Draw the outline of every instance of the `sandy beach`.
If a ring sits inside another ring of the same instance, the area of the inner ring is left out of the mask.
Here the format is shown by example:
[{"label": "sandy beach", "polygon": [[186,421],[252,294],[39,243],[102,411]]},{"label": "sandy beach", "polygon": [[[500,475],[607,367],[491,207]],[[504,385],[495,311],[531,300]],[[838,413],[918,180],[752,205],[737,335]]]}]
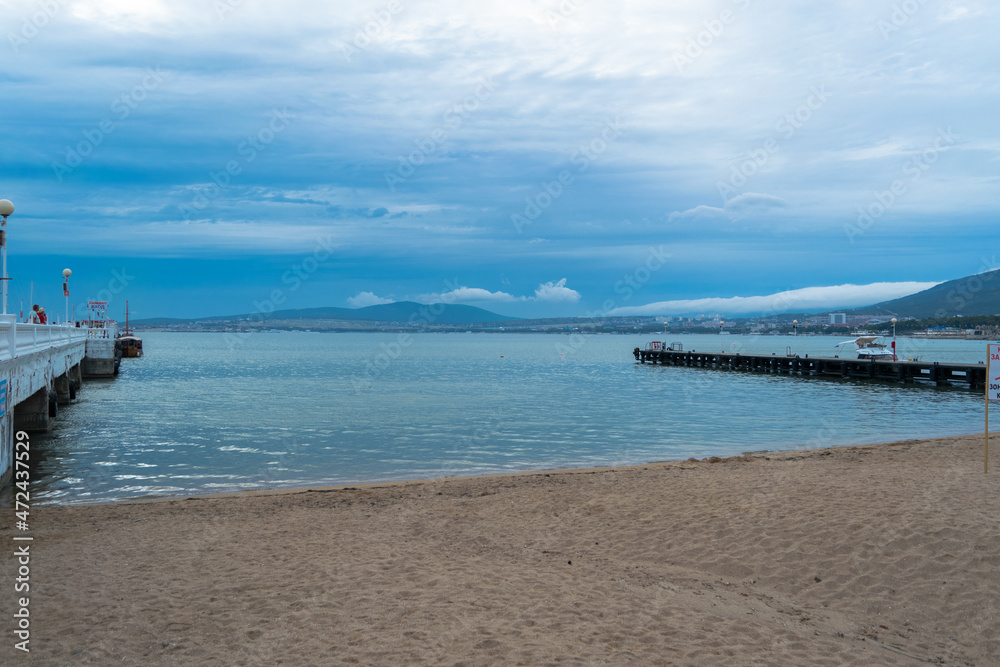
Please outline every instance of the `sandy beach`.
[{"label": "sandy beach", "polygon": [[4,507],[0,524],[7,547],[3,558],[3,664],[188,665],[661,665],[1000,664],[1000,453],[996,471],[984,476],[982,435],[606,469],[581,470],[71,507],[43,506],[31,509],[30,654],[15,650],[16,572],[13,508]]}]

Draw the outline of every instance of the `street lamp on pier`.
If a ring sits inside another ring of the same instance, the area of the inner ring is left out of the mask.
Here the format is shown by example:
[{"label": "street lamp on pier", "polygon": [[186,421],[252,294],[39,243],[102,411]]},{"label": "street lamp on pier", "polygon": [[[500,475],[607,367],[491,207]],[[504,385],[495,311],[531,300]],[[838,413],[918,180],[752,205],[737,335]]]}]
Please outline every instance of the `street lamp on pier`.
[{"label": "street lamp on pier", "polygon": [[798,320],[796,319],[797,320],[793,320],[793,335],[797,335]]},{"label": "street lamp on pier", "polygon": [[4,199],[0,201],[0,217],[2,217],[2,223],[0,223],[0,254],[2,254],[2,258],[0,270],[2,273],[1,279],[3,284],[2,289],[2,314],[6,316],[7,312],[8,289],[7,260],[6,225],[8,216],[12,214],[15,209],[13,204],[10,200]]},{"label": "street lamp on pier", "polygon": [[896,330],[897,318],[893,317],[891,320],[892,326],[892,336],[893,338],[892,343],[893,357],[893,361],[897,361],[896,350]]},{"label": "street lamp on pier", "polygon": [[65,320],[68,325],[70,323],[69,314],[69,306],[68,302],[69,296],[69,291],[68,282],[72,272],[68,267],[61,272],[64,277],[63,289],[66,305]]}]

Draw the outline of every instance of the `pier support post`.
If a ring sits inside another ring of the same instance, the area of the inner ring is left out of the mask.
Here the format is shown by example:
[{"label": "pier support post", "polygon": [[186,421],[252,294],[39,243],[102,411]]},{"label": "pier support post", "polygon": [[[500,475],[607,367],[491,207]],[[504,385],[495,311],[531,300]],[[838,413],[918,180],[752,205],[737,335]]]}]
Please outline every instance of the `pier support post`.
[{"label": "pier support post", "polygon": [[[979,381],[979,373],[980,369],[977,367],[971,367],[966,370],[966,376],[971,390],[976,390],[984,387]],[[985,379],[985,372],[983,376]]]},{"label": "pier support post", "polygon": [[73,365],[68,372],[70,381],[70,398],[75,401],[76,395],[82,386],[82,368],[81,364]]},{"label": "pier support post", "polygon": [[55,378],[54,383],[54,390],[57,396],[58,405],[66,405],[70,403],[72,398],[71,393],[76,393],[71,391],[71,383],[68,372]]},{"label": "pier support post", "polygon": [[110,378],[115,376],[117,372],[117,365],[121,357],[121,352],[114,339],[110,338],[102,339],[88,339],[86,347],[86,355],[81,364],[82,376],[90,378]]},{"label": "pier support post", "polygon": [[43,387],[13,408],[14,420],[13,431],[22,430],[28,432],[44,432],[50,430],[54,422],[57,410],[57,403],[55,395],[51,393],[48,387]]}]

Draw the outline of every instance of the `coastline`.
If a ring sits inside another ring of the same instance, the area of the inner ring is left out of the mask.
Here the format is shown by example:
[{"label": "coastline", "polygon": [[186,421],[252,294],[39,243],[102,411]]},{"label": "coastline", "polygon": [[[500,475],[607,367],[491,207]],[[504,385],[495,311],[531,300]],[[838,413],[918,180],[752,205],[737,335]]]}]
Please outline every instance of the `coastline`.
[{"label": "coastline", "polygon": [[[913,664],[941,658],[949,664],[990,664],[1000,659],[1000,613],[994,600],[1000,579],[1000,525],[991,513],[1000,486],[995,473],[983,474],[983,434],[604,468],[517,472],[498,475],[245,492],[81,505],[45,505],[32,509],[32,664],[108,664],[276,664],[518,664],[601,663],[622,664],[842,664],[846,663]],[[13,591],[2,597],[0,612],[9,619],[16,612]],[[13,536],[13,508],[4,508],[3,534]],[[10,577],[17,567],[10,548],[3,567]],[[0,661],[14,659],[11,640],[0,649]]]},{"label": "coastline", "polygon": [[[655,460],[632,464],[600,466],[574,466],[517,470],[502,472],[490,472],[479,475],[456,474],[438,477],[429,477],[352,482],[340,484],[327,484],[204,493],[189,493],[167,496],[126,498],[96,501],[91,503],[71,503],[45,505],[52,507],[84,507],[114,504],[131,504],[169,502],[184,500],[224,499],[245,497],[293,495],[310,492],[319,493],[343,491],[372,491],[380,489],[466,480],[481,480],[526,477],[619,472],[643,468],[681,466],[751,461],[758,458],[764,461],[779,460],[791,456],[797,457],[819,455],[827,451],[842,449],[865,449],[916,443],[925,439],[894,440],[854,444],[845,444],[807,449],[782,449],[749,451],[738,454],[719,456],[715,455],[699,458]],[[930,439],[925,440],[948,440],[962,438],[978,438],[983,442],[984,434],[964,434]],[[1000,447],[1000,434],[998,434],[997,447]]]}]

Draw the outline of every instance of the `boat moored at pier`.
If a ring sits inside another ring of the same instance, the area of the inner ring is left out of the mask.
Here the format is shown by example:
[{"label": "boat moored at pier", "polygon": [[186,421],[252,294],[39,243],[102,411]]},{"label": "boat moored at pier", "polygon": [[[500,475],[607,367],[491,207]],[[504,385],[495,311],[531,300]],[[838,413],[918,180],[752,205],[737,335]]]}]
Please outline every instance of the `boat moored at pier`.
[{"label": "boat moored at pier", "polygon": [[142,340],[134,335],[129,328],[129,316],[128,303],[126,300],[126,314],[125,329],[117,339],[116,343],[120,350],[122,358],[137,358],[143,356]]},{"label": "boat moored at pier", "polygon": [[870,359],[895,361],[895,352],[886,345],[877,341],[882,337],[872,335],[870,336],[858,336],[857,338],[840,343],[835,347],[839,348],[843,346],[856,345],[858,355],[857,359]]}]

